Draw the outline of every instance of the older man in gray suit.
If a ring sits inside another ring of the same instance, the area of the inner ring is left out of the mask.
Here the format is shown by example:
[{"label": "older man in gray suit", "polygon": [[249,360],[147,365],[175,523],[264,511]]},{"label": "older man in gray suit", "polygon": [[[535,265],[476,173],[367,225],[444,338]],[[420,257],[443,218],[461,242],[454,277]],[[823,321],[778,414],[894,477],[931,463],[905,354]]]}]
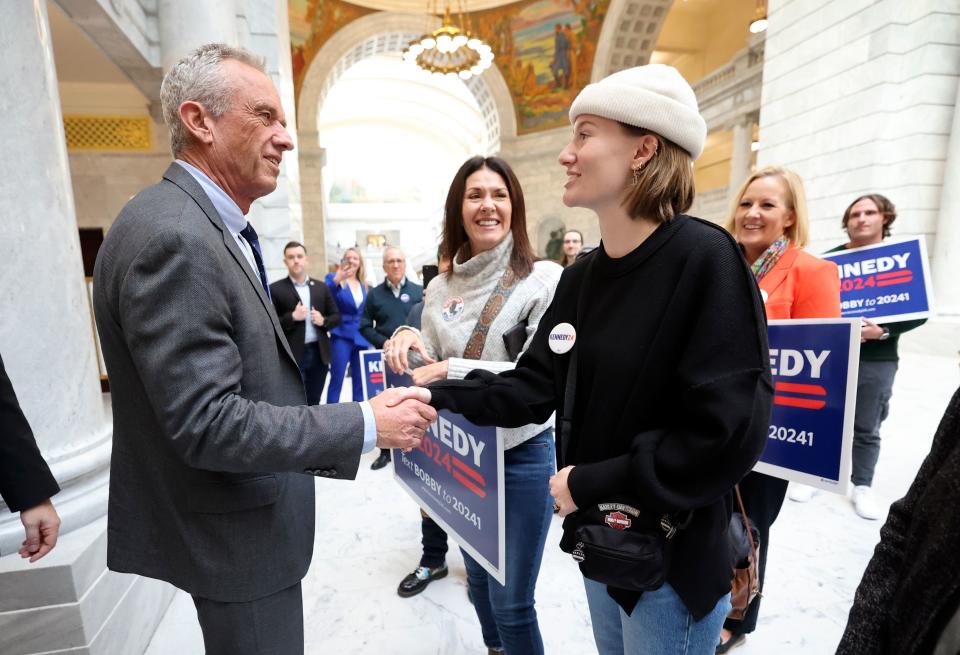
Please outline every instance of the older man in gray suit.
[{"label": "older man in gray suit", "polygon": [[177,63],[163,80],[161,99],[175,159],[158,184],[140,193],[124,207],[99,251],[94,278],[94,306],[113,395],[114,433],[108,521],[108,564],[111,569],[165,580],[193,595],[208,654],[303,653],[303,624],[300,582],[309,567],[314,541],[314,477],[354,479],[361,454],[376,446],[414,448],[436,412],[419,401],[421,390],[398,390],[368,402],[307,407],[301,377],[271,303],[257,235],[245,217],[253,200],[274,191],[283,152],[293,149],[280,100],[258,57],[240,49],[214,44],[201,47]]}]

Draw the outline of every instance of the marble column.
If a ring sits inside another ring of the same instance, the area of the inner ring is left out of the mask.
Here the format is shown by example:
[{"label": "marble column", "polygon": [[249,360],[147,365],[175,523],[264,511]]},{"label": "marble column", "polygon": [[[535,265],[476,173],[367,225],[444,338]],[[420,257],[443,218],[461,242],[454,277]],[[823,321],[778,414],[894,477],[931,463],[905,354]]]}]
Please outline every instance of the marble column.
[{"label": "marble column", "polygon": [[161,48],[161,65],[164,72],[193,49],[206,43],[217,42],[238,46],[237,13],[235,0],[218,0],[211,2],[176,0],[159,0],[157,9]]},{"label": "marble column", "polygon": [[[326,272],[327,264],[325,229],[326,204],[323,189],[322,172],[326,162],[326,153],[324,148],[319,145],[319,137],[317,132],[300,130],[298,134],[299,146],[298,160],[300,173],[301,204],[302,208],[304,242],[311,259],[312,275],[320,279]],[[330,253],[333,258],[339,253]]]},{"label": "marble column", "polygon": [[733,194],[750,174],[752,155],[751,149],[754,120],[753,116],[741,117],[733,126],[733,139],[729,181],[728,185],[729,193]]},{"label": "marble column", "polygon": [[34,431],[40,447],[63,491],[53,498],[63,524],[56,549],[32,566],[15,554],[24,533],[18,517],[0,503],[0,555],[0,600],[0,652],[21,654],[48,652],[107,652],[104,643],[115,644],[110,652],[140,653],[171,593],[159,583],[106,571],[106,508],[111,426],[100,386],[92,317],[81,258],[53,54],[45,0],[9,3],[0,22],[0,43],[5,44],[4,77],[17,86],[0,97],[0,136],[6,155],[0,159],[0,215],[4,216],[0,244],[0,351],[23,410]]},{"label": "marble column", "polygon": [[[16,81],[17,91],[0,95],[0,109],[5,118],[0,125],[0,138],[7,154],[0,159],[0,178],[5,192],[0,193],[0,214],[5,225],[0,240],[0,303],[0,353],[40,447],[64,490],[56,499],[66,533],[106,513],[106,470],[109,460],[111,431],[101,394],[91,312],[81,258],[56,77],[46,18],[46,3],[38,0],[12,4],[0,25],[0,40],[9,46],[5,67]],[[16,550],[23,535],[18,519],[0,508],[0,554]]]},{"label": "marble column", "polygon": [[[960,110],[955,108],[952,122],[947,159],[945,163],[935,241],[932,260],[935,304],[938,314],[954,317],[960,317],[960,285],[956,284],[960,276]],[[956,96],[960,100],[960,88]]]}]

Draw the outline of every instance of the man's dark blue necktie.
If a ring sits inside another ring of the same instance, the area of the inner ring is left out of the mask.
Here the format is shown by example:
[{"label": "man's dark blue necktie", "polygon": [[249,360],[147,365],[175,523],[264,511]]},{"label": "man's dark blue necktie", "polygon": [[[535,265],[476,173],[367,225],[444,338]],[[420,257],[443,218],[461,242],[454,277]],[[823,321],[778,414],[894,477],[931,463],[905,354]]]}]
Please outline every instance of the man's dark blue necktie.
[{"label": "man's dark blue necktie", "polygon": [[261,250],[257,233],[252,225],[248,222],[245,228],[238,233],[251,245],[261,282],[268,298],[268,300],[271,296],[266,274]]}]

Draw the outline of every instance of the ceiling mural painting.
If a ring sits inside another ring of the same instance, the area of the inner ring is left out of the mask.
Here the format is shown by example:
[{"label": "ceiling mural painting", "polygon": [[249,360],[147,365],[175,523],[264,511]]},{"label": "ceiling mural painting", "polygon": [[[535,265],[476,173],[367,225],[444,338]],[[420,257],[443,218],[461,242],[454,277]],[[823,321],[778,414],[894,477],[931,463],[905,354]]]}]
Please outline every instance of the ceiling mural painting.
[{"label": "ceiling mural painting", "polygon": [[[579,91],[588,83],[603,22],[610,0],[522,0],[507,5],[467,14],[468,27],[491,46],[495,55],[494,63],[500,71],[511,93],[516,114],[518,135],[568,126],[567,110]],[[292,56],[295,90],[298,96],[304,74],[312,59],[329,38],[348,23],[375,11],[341,0],[289,0]]]},{"label": "ceiling mural painting", "polygon": [[356,19],[375,12],[375,10],[339,0],[288,0],[288,7],[292,64],[295,94],[298,98],[304,74],[313,58],[331,36],[343,27]]},{"label": "ceiling mural painting", "polygon": [[516,111],[518,135],[569,125],[567,112],[576,95],[589,82],[597,43],[609,0],[526,0],[521,2],[476,13],[472,17],[481,37],[491,45],[496,55],[494,62],[503,76],[511,93]]}]

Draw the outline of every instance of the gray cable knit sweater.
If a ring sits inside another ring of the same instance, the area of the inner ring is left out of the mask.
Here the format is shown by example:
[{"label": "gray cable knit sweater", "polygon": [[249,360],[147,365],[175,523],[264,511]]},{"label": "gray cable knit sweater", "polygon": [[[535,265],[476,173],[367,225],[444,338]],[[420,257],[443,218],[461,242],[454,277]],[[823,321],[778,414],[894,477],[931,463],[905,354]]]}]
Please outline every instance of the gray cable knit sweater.
[{"label": "gray cable knit sweater", "polygon": [[[516,363],[509,359],[502,335],[522,320],[527,319],[525,350],[529,345],[540,321],[552,300],[562,269],[558,264],[548,261],[535,262],[533,272],[516,287],[490,327],[480,360],[463,359],[462,354],[484,306],[507,266],[513,247],[513,238],[511,233],[497,246],[462,263],[454,262],[453,272],[438,276],[429,285],[423,312],[421,334],[429,355],[436,360],[449,360],[448,379],[462,379],[472,370],[480,368],[495,372],[513,369]],[[505,450],[514,447],[552,426],[552,417],[544,423],[510,429],[498,428],[498,438],[503,440]]]}]

